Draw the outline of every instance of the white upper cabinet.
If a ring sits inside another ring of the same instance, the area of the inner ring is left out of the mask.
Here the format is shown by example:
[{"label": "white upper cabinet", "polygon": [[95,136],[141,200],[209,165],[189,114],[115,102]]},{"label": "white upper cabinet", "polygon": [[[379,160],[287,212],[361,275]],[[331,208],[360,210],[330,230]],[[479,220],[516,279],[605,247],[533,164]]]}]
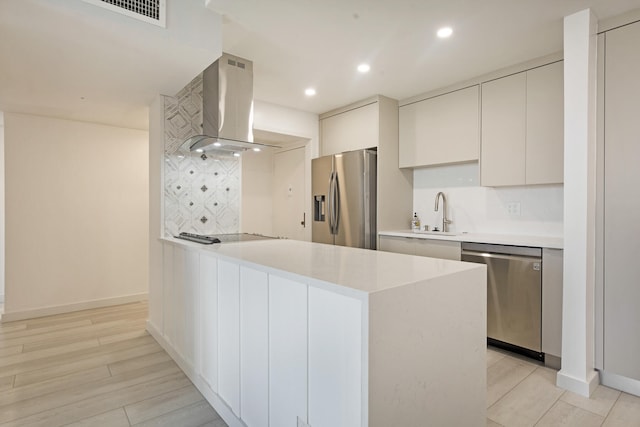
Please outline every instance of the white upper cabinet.
[{"label": "white upper cabinet", "polygon": [[564,143],[563,62],[557,62],[552,64],[527,71],[527,107],[526,164],[526,184],[540,184],[563,183]]},{"label": "white upper cabinet", "polygon": [[481,182],[482,186],[525,185],[526,125],[526,73],[522,72],[482,84],[482,137],[481,160]]},{"label": "white upper cabinet", "polygon": [[399,107],[399,167],[414,167],[438,165],[475,161],[479,159],[479,85],[462,89]]},{"label": "white upper cabinet", "polygon": [[489,186],[531,185],[557,183],[563,183],[563,66],[561,61],[490,81],[482,84],[481,163],[481,185]]},{"label": "white upper cabinet", "polygon": [[379,107],[378,102],[374,102],[320,119],[322,147],[322,151],[323,155],[329,155],[333,154],[378,146],[379,134]]}]

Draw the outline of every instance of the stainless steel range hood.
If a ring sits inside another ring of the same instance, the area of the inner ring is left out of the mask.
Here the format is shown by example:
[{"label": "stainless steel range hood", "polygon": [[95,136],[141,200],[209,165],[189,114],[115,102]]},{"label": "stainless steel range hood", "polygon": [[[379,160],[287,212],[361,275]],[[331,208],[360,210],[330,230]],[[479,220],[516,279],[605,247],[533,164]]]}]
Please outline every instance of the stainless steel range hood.
[{"label": "stainless steel range hood", "polygon": [[203,104],[202,108],[203,120],[202,126],[203,134],[190,137],[182,144],[183,148],[192,151],[200,151],[219,150],[236,152],[268,146],[275,147],[270,145],[253,142],[253,63],[245,59],[224,53],[219,59],[203,71]]}]

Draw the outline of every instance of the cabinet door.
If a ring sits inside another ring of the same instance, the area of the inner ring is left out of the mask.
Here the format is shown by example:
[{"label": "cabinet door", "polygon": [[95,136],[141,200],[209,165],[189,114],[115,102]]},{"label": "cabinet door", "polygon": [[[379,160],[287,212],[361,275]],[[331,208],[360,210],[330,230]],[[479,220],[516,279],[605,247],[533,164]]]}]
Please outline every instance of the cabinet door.
[{"label": "cabinet door", "polygon": [[379,236],[379,250],[384,251],[404,254],[413,255],[415,254],[415,246],[414,239],[405,237],[385,236]]},{"label": "cabinet door", "polygon": [[200,336],[201,347],[200,366],[200,370],[201,376],[208,385],[214,392],[218,393],[218,304],[217,265],[216,258],[201,253],[200,262],[200,311],[201,315]]},{"label": "cabinet door", "polygon": [[557,357],[561,357],[562,339],[562,310],[563,288],[563,250],[543,248],[542,257],[542,352]]},{"label": "cabinet door", "polygon": [[218,359],[219,363],[218,368],[218,383],[219,395],[239,418],[240,416],[240,282],[239,265],[219,259],[218,264]]},{"label": "cabinet door", "polygon": [[404,106],[399,108],[399,167],[412,167],[476,161],[479,157],[479,86],[474,86]]},{"label": "cabinet door", "polygon": [[180,349],[183,358],[193,370],[196,364],[196,353],[199,356],[197,336],[199,338],[199,306],[198,301],[199,297],[198,293],[199,287],[199,253],[194,250],[184,250],[184,265],[182,285],[182,289],[177,291],[182,293],[183,297],[181,310],[182,314],[182,318],[179,322],[181,325],[179,337]]},{"label": "cabinet door", "polygon": [[269,282],[269,414],[270,426],[291,427],[297,427],[297,419],[307,422],[307,293],[307,285],[279,277],[270,275]]},{"label": "cabinet door", "polygon": [[269,400],[268,389],[269,380],[268,373],[268,284],[267,273],[242,266],[240,270],[240,395],[241,420],[249,427],[265,427],[269,426],[268,405]]},{"label": "cabinet door", "polygon": [[415,254],[421,256],[444,259],[457,260],[461,260],[461,243],[456,241],[452,241],[433,239],[415,239]]},{"label": "cabinet door", "polygon": [[162,334],[167,342],[174,346],[173,338],[175,337],[175,306],[173,303],[173,272],[174,268],[173,264],[174,246],[170,244],[166,243],[163,246],[163,313]]},{"label": "cabinet door", "polygon": [[353,427],[362,425],[362,405],[363,401],[362,390],[363,379],[362,364],[363,359],[362,336],[362,302],[356,299],[310,286],[309,291],[309,410],[308,418],[309,424],[314,427]]},{"label": "cabinet door", "polygon": [[170,297],[169,304],[172,305],[171,322],[167,331],[169,339],[173,347],[184,360],[183,350],[184,344],[184,340],[182,335],[184,330],[185,310],[185,297],[184,293],[185,269],[185,249],[176,246],[173,250],[173,271],[172,288],[170,292]]},{"label": "cabinet door", "polygon": [[526,127],[526,73],[523,72],[482,84],[482,110],[481,155],[480,167],[481,171],[481,186],[525,185]]},{"label": "cabinet door", "polygon": [[640,381],[640,364],[637,359],[640,351],[640,269],[638,258],[640,251],[640,223],[638,219],[640,200],[637,196],[640,185],[640,170],[637,163],[640,158],[640,144],[638,140],[640,133],[640,121],[637,114],[640,109],[640,50],[637,45],[640,38],[640,24],[636,23],[606,32],[605,116],[604,203],[604,370]]},{"label": "cabinet door", "polygon": [[527,89],[526,130],[526,184],[563,183],[564,142],[563,61],[554,63],[527,71],[526,80]]},{"label": "cabinet door", "polygon": [[373,103],[322,119],[320,120],[321,132],[321,139],[322,155],[327,155],[379,146],[378,145],[379,126],[378,114],[379,106],[377,101]]}]

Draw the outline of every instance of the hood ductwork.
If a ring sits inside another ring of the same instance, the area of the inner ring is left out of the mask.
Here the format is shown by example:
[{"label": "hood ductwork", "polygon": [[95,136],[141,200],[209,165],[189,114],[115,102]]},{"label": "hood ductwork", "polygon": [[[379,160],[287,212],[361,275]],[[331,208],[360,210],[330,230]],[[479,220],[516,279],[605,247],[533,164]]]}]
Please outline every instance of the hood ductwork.
[{"label": "hood ductwork", "polygon": [[183,148],[192,151],[200,150],[204,151],[217,150],[237,152],[266,146],[280,148],[276,146],[253,142],[253,62],[224,53],[220,58],[203,71],[203,104],[202,108],[203,120],[202,126],[203,134],[190,137],[182,144]]}]

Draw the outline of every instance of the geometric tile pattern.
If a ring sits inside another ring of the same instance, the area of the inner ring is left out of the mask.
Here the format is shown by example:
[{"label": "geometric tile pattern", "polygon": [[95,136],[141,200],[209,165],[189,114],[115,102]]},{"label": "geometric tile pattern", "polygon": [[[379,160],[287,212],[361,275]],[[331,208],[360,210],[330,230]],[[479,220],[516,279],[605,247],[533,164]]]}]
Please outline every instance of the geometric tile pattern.
[{"label": "geometric tile pattern", "polygon": [[181,232],[208,234],[237,233],[239,229],[240,207],[240,159],[229,153],[222,152],[192,153],[179,148],[188,137],[202,133],[202,75],[200,75],[173,97],[164,97],[165,111],[165,165],[164,170],[165,232],[167,236],[177,235]]}]

